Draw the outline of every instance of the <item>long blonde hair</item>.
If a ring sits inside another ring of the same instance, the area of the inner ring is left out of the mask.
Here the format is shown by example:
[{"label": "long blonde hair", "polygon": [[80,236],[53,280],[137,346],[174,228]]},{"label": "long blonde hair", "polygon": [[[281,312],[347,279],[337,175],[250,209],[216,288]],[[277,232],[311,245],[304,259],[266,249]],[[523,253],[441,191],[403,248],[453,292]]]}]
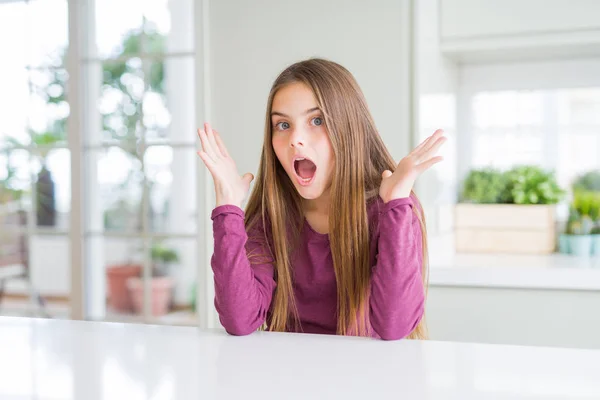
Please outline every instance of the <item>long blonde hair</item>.
[{"label": "long blonde hair", "polygon": [[[291,324],[299,325],[293,290],[289,250],[298,238],[303,216],[300,197],[287,174],[278,160],[272,145],[271,113],[274,96],[283,86],[297,82],[303,83],[312,90],[323,115],[335,157],[335,168],[331,188],[332,203],[329,212],[329,237],[337,285],[337,333],[368,336],[370,332],[367,315],[371,273],[369,241],[369,222],[367,216],[367,203],[378,195],[383,170],[395,170],[396,164],[377,131],[363,94],[351,73],[339,64],[324,59],[310,59],[290,65],[276,79],[268,96],[264,141],[257,179],[246,207],[246,227],[248,231],[257,224],[262,224],[266,240],[267,223],[271,236],[266,241],[275,263],[275,277],[277,284],[271,306],[268,329],[274,331],[287,331]],[[421,205],[417,202],[413,209],[421,225],[423,258],[422,272],[423,284],[427,289],[428,271],[426,227]],[[426,339],[427,335],[424,316],[408,338]]]}]

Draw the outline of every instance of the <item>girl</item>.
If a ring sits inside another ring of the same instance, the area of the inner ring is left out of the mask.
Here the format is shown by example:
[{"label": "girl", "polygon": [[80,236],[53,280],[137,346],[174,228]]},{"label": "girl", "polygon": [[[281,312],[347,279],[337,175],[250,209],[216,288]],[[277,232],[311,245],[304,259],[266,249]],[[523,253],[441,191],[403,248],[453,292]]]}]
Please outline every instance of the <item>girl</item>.
[{"label": "girl", "polygon": [[283,71],[275,81],[268,98],[264,141],[257,181],[250,196],[245,212],[240,208],[253,178],[251,174],[240,176],[219,135],[207,123],[199,133],[203,150],[198,153],[213,177],[216,194],[216,207],[212,213],[214,240],[214,253],[211,260],[215,284],[215,305],[225,330],[234,335],[246,335],[260,328],[276,331],[368,336],[388,340],[404,338],[427,338],[423,319],[427,276],[427,254],[425,220],[420,204],[412,189],[416,176],[442,159],[434,155],[445,140],[442,130],[437,131],[397,164],[386,149],[368,109],[364,96],[350,72],[336,63],[320,59],[310,59],[292,65]]}]

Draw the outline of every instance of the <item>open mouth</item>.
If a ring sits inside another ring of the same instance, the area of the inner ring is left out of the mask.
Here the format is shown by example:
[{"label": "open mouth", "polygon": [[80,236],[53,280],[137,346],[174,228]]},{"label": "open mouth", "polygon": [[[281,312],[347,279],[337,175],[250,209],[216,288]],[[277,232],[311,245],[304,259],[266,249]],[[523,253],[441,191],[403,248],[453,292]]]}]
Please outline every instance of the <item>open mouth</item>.
[{"label": "open mouth", "polygon": [[297,176],[301,184],[309,184],[313,179],[316,173],[317,166],[310,160],[306,158],[298,158],[294,160],[294,168]]}]

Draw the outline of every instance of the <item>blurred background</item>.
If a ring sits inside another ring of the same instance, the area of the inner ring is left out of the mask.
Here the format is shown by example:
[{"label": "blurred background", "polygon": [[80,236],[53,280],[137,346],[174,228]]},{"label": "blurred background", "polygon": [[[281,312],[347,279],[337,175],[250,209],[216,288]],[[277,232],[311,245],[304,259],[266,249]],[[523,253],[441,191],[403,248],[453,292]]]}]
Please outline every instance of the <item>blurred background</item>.
[{"label": "blurred background", "polygon": [[220,327],[213,304],[211,211],[214,206],[213,184],[196,155],[196,128],[208,120],[220,131],[241,172],[256,172],[262,143],[267,95],[274,79],[288,64],[310,57],[322,57],[341,63],[353,73],[365,94],[382,137],[397,161],[436,129],[443,128],[449,139],[443,150],[445,161],[423,175],[415,188],[427,212],[430,269],[427,317],[432,339],[493,343],[600,348],[600,18],[600,3],[592,0],[374,0],[369,2],[261,0],[249,2],[238,0],[0,0],[0,303],[0,315],[14,315]]}]

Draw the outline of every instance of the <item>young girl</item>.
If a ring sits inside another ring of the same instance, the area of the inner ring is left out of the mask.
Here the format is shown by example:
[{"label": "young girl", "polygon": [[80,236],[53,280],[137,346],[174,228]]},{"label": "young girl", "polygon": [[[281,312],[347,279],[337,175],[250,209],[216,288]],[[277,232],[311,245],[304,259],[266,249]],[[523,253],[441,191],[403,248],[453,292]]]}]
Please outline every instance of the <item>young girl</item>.
[{"label": "young girl", "polygon": [[199,133],[202,149],[199,154],[213,177],[216,194],[216,207],[213,211],[214,252],[211,263],[214,272],[216,308],[226,331],[234,335],[246,335],[260,328],[276,331],[368,336],[389,340],[404,338],[426,338],[424,314],[427,273],[427,254],[425,222],[420,203],[411,189],[418,175],[442,159],[436,153],[445,140],[442,130],[437,131],[396,164],[381,139],[361,91],[350,72],[336,63],[320,59],[310,59],[292,65],[283,71],[275,81],[268,98],[264,141],[257,181],[250,196],[245,212],[240,208],[253,178],[251,174],[240,176],[219,135],[207,123]]}]

